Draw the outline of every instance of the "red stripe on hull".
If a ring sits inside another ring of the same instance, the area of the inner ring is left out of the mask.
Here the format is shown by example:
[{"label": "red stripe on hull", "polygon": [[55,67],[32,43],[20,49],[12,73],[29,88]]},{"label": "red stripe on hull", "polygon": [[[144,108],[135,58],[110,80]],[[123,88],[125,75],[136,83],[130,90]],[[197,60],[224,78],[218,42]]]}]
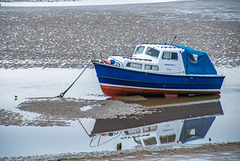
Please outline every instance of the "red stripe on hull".
[{"label": "red stripe on hull", "polygon": [[147,89],[135,88],[121,87],[111,86],[101,85],[101,88],[104,94],[108,96],[115,97],[125,96],[138,95],[145,95],[152,96],[157,95],[174,94],[178,95],[185,94],[218,94],[221,92],[217,91],[188,91],[166,90],[157,90]]}]

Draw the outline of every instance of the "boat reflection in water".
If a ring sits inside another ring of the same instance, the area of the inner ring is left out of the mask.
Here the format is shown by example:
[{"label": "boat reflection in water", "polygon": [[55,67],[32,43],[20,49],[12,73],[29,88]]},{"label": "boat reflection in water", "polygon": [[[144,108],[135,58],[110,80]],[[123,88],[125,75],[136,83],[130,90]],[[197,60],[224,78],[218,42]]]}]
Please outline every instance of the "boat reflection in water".
[{"label": "boat reflection in water", "polygon": [[[118,119],[97,119],[93,128],[93,129],[89,135],[91,138],[90,147],[94,147],[99,146],[118,138],[118,140],[127,142],[123,140],[134,140],[134,142],[143,146],[152,145],[164,145],[172,143],[184,143],[203,138],[205,137],[214,121],[217,115],[223,115],[222,108],[219,99],[213,99],[206,97],[209,99],[194,101],[192,102],[190,101],[182,103],[156,106],[151,106],[150,110],[152,111],[152,114],[147,114],[140,116],[130,116],[126,118]],[[121,149],[121,143],[117,144],[117,149]]]}]

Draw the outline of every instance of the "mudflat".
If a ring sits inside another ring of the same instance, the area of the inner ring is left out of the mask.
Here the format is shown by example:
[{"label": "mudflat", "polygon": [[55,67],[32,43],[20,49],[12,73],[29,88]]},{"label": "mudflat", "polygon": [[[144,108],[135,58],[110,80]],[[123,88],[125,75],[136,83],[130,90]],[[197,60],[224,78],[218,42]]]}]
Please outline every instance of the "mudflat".
[{"label": "mudflat", "polygon": [[1,30],[0,35],[0,50],[1,54],[0,61],[0,68],[10,69],[39,67],[44,68],[76,68],[83,67],[91,58],[98,57],[100,52],[106,57],[112,55],[124,55],[128,56],[132,55],[135,46],[141,43],[169,43],[176,34],[178,36],[174,43],[179,45],[188,46],[208,53],[215,66],[219,66],[236,67],[240,65],[239,28],[240,28],[239,13],[237,7],[240,3],[236,1],[226,1],[222,2],[214,1],[188,1],[184,2],[175,2],[151,4],[99,6],[69,7],[24,7],[5,7],[0,10],[0,17],[1,21],[0,26]]}]

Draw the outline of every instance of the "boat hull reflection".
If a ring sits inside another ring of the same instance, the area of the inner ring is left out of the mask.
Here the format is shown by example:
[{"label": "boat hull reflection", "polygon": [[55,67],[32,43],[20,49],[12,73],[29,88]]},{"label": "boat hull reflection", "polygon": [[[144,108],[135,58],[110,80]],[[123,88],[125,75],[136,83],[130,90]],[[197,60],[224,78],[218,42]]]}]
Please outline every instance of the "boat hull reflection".
[{"label": "boat hull reflection", "polygon": [[216,100],[208,103],[199,104],[195,104],[182,106],[171,106],[163,108],[152,108],[153,113],[148,115],[134,117],[135,116],[130,116],[130,118],[116,119],[97,119],[94,128],[91,133],[94,134],[111,131],[121,130],[124,129],[137,127],[142,126],[174,120],[191,118],[209,115],[223,114],[223,113],[220,102]]},{"label": "boat hull reflection", "polygon": [[122,139],[133,139],[136,143],[144,146],[149,145],[160,145],[168,143],[184,143],[195,140],[200,139],[205,137],[207,133],[214,121],[217,115],[223,115],[223,112],[220,101],[217,99],[212,100],[208,100],[204,102],[195,102],[170,105],[158,106],[154,108],[148,109],[152,111],[152,113],[139,116],[132,115],[125,118],[119,119],[97,119],[95,123],[94,127],[90,135],[93,139],[91,141],[90,146],[96,142],[94,146],[102,145],[101,141],[101,137],[106,136],[111,140],[118,137]]}]

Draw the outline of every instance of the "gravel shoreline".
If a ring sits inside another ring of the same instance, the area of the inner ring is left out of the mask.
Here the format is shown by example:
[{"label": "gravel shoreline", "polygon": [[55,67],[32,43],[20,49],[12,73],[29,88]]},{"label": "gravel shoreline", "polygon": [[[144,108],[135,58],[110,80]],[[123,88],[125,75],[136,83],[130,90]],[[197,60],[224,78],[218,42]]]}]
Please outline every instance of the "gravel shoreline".
[{"label": "gravel shoreline", "polygon": [[144,149],[120,151],[108,152],[107,151],[103,152],[79,153],[73,153],[53,155],[46,155],[34,156],[22,157],[0,158],[2,160],[23,160],[27,161],[34,160],[42,160],[63,161],[68,161],[66,160],[77,161],[83,160],[92,161],[98,161],[107,160],[111,161],[118,160],[135,161],[139,160],[143,161],[150,160],[190,160],[194,158],[198,160],[216,160],[220,161],[227,160],[236,160],[236,161],[240,159],[240,142],[233,142],[235,143],[217,144],[206,144],[201,146],[185,148],[170,148],[166,150],[158,150]]}]

